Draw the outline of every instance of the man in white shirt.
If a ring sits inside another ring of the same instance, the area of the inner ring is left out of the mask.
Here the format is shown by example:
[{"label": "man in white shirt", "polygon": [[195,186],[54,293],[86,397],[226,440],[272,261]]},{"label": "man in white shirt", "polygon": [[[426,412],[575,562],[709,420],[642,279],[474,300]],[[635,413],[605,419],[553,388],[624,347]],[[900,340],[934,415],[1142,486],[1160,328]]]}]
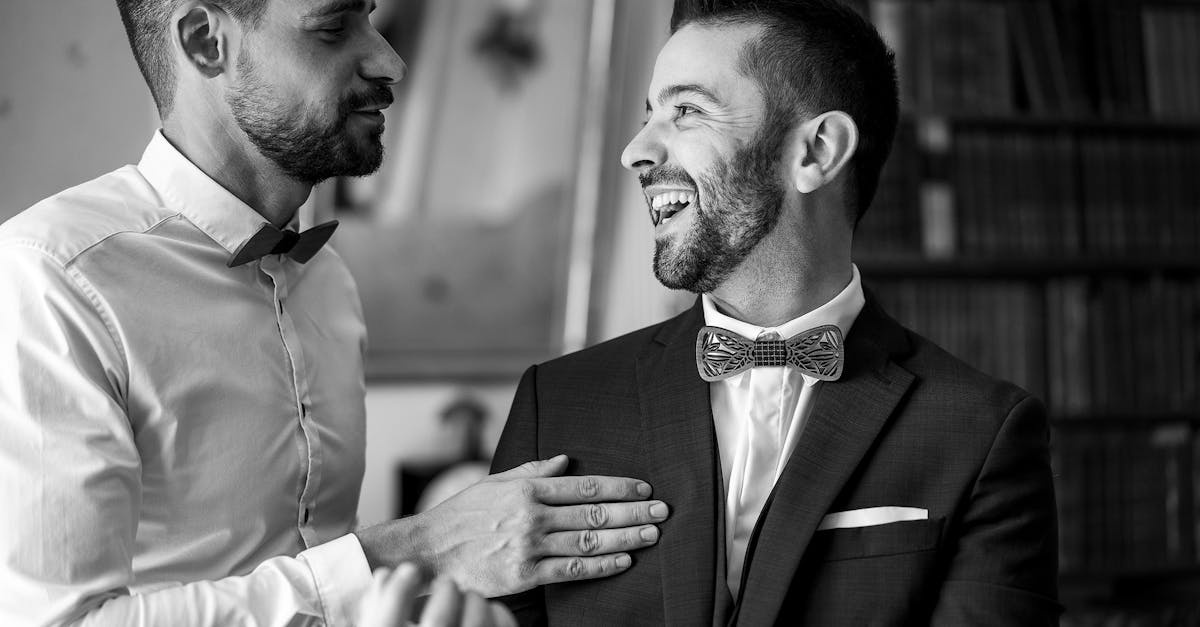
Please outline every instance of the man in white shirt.
[{"label": "man in white shirt", "polygon": [[325,243],[335,224],[319,225],[297,234],[296,212],[316,182],[332,176],[368,174],[380,165],[383,116],[406,66],[369,22],[369,0],[117,0],[134,52],[163,120],[140,161],[43,201],[0,226],[0,561],[0,625],[350,625],[374,569],[413,561],[417,572],[444,577],[477,595],[496,596],[551,582],[613,575],[630,566],[629,551],[653,544],[666,506],[649,498],[650,486],[634,479],[561,477],[568,461],[560,456],[490,477],[422,515],[354,530],[364,451],[363,321],[358,295],[343,262]]},{"label": "man in white shirt", "polygon": [[869,22],[835,0],[679,0],[649,87],[646,124],[624,151],[623,164],[640,176],[656,238],[655,273],[664,285],[701,294],[693,309],[663,323],[529,369],[522,380],[492,465],[496,471],[550,450],[567,452],[578,473],[633,474],[650,480],[673,511],[658,545],[639,554],[634,567],[617,579],[552,584],[507,600],[524,625],[1044,625],[1057,623],[1055,510],[1044,409],[1025,391],[977,372],[889,318],[864,290],[850,253],[854,227],[871,200],[898,121],[897,90],[893,58]]}]

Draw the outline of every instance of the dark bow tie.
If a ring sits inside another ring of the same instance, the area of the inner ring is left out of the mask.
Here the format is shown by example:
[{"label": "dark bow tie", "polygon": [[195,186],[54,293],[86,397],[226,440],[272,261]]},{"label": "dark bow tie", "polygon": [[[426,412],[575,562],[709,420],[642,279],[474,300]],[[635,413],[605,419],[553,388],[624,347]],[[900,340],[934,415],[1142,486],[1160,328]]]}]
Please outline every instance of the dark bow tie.
[{"label": "dark bow tie", "polygon": [[329,239],[338,225],[338,220],[331,220],[299,233],[290,229],[279,229],[270,224],[265,224],[233,253],[228,263],[228,267],[236,267],[255,260],[269,254],[285,254],[299,263],[305,263],[314,256]]},{"label": "dark bow tie", "polygon": [[700,376],[706,381],[713,382],[728,378],[756,366],[788,366],[819,380],[836,380],[841,376],[844,356],[842,333],[836,325],[822,325],[785,339],[750,340],[724,328],[704,326],[697,336],[697,366]]}]

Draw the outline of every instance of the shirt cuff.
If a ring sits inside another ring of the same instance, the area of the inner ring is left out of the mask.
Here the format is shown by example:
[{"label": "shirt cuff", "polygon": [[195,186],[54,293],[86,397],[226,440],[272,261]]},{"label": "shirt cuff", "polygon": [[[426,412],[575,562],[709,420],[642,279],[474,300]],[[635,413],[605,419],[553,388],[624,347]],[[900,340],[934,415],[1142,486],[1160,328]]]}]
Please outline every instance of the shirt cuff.
[{"label": "shirt cuff", "polygon": [[353,534],[347,534],[324,544],[302,551],[298,557],[307,563],[312,573],[326,623],[330,627],[353,626],[356,622],[360,603],[372,580],[370,568],[357,537]]}]

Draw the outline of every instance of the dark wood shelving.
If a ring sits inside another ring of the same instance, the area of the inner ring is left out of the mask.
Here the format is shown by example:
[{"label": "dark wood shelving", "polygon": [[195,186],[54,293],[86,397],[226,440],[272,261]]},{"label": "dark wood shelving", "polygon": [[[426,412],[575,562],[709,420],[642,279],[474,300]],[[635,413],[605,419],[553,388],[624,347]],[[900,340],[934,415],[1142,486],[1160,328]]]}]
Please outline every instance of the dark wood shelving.
[{"label": "dark wood shelving", "polygon": [[1038,113],[984,114],[965,112],[910,111],[902,113],[902,120],[906,123],[918,123],[929,121],[944,123],[952,128],[974,128],[1007,131],[1089,132],[1113,133],[1142,132],[1154,134],[1200,134],[1200,117],[1176,118],[1159,118],[1144,116],[1099,116],[1091,113],[1050,115]]},{"label": "dark wood shelving", "polygon": [[1186,411],[1165,411],[1148,410],[1135,412],[1112,412],[1098,411],[1082,413],[1077,415],[1051,415],[1051,427],[1061,431],[1090,430],[1100,427],[1115,427],[1133,429],[1140,429],[1151,426],[1185,424],[1200,428],[1200,410]]},{"label": "dark wood shelving", "polygon": [[1163,580],[1186,579],[1200,579],[1200,565],[1185,564],[1174,566],[1167,565],[1149,568],[1109,569],[1097,569],[1085,571],[1073,571],[1069,570],[1061,572],[1059,576],[1061,585],[1094,585],[1132,583],[1151,583]]},{"label": "dark wood shelving", "polygon": [[856,262],[876,298],[902,322],[984,371],[1015,382],[1040,395],[1051,413],[1053,471],[1058,492],[1063,624],[1070,627],[1101,625],[1200,625],[1200,293],[1200,180],[1193,167],[1200,156],[1200,80],[1177,60],[1195,58],[1200,42],[1200,5],[1194,0],[1117,0],[979,1],[875,0],[864,3],[896,52],[902,88],[901,125],[873,207],[856,235]]},{"label": "dark wood shelving", "polygon": [[933,278],[1029,279],[1063,276],[1119,276],[1170,275],[1193,276],[1200,273],[1200,257],[1174,258],[1102,256],[1067,256],[1050,259],[1044,258],[1021,257],[1014,253],[1014,257],[1009,259],[960,257],[945,259],[934,259],[919,257],[872,258],[867,256],[855,262],[868,280],[875,278],[895,279],[900,278],[926,279]]}]

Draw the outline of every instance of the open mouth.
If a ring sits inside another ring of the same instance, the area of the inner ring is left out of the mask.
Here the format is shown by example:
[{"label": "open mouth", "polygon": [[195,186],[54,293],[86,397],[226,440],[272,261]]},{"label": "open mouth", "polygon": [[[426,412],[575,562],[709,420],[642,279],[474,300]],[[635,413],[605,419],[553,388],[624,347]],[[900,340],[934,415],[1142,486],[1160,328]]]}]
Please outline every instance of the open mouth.
[{"label": "open mouth", "polygon": [[680,191],[676,190],[653,194],[650,198],[651,210],[651,217],[653,224],[657,226],[668,221],[677,214],[685,209],[696,201],[696,193],[691,191]]}]

